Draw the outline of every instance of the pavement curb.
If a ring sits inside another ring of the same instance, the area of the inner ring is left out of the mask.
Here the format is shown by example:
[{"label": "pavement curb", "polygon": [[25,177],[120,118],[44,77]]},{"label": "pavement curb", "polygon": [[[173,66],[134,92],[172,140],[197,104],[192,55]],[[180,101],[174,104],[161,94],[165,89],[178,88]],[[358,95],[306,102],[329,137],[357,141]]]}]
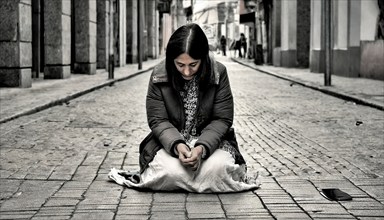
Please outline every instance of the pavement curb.
[{"label": "pavement curb", "polygon": [[241,61],[233,58],[230,59],[240,64],[256,70],[266,74],[269,75],[282,79],[289,81],[293,83],[298,84],[311,89],[325,93],[325,94],[333,96],[344,100],[354,102],[357,104],[368,106],[380,110],[384,111],[384,106],[369,100],[363,99],[357,96],[352,95],[344,92],[334,90],[332,87],[319,86],[319,85],[293,77],[284,76],[270,71],[263,70],[262,68],[258,68]]},{"label": "pavement curb", "polygon": [[54,106],[61,105],[61,104],[69,102],[71,100],[86,94],[102,88],[108,86],[112,86],[114,83],[126,80],[139,75],[145,72],[152,70],[156,65],[154,65],[146,69],[138,71],[130,75],[115,79],[96,85],[92,87],[75,93],[46,103],[32,108],[5,118],[0,120],[0,124],[2,124],[18,118],[24,116],[33,114],[44,110]]}]

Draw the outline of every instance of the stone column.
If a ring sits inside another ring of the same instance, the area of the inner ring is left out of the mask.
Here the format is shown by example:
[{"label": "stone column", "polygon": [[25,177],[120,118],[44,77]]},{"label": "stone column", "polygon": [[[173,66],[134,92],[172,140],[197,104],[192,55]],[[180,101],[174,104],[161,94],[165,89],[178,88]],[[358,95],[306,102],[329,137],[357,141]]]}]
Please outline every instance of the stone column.
[{"label": "stone column", "polygon": [[153,58],[157,58],[157,54],[158,48],[157,50],[158,44],[158,39],[157,34],[158,28],[157,24],[158,20],[156,18],[157,14],[155,13],[157,12],[156,7],[156,1],[150,1],[147,1],[146,12],[147,28],[148,42],[147,46],[148,50],[148,57]]},{"label": "stone column", "polygon": [[333,28],[334,34],[333,32],[333,36],[332,65],[332,73],[337,75],[348,76],[349,74],[349,65],[345,65],[348,63],[348,1],[342,0],[344,1],[333,1],[332,4],[333,15],[332,20]]},{"label": "stone column", "polygon": [[95,74],[96,72],[96,47],[97,21],[97,17],[96,6],[97,2],[93,0],[75,0],[74,4],[75,12],[74,10],[75,28],[75,56],[74,73]]},{"label": "stone column", "polygon": [[18,1],[12,0],[1,0],[0,7],[0,28],[1,32],[0,37],[0,86],[15,87],[31,87],[32,83],[32,27],[31,0],[22,0]]},{"label": "stone column", "polygon": [[297,41],[296,39],[297,60],[297,64],[299,67],[303,67],[308,68],[309,66],[309,62],[310,40],[310,28],[311,24],[310,19],[311,2],[307,0],[305,1],[299,1],[301,0],[297,1],[297,31],[296,35]]},{"label": "stone column", "polygon": [[272,39],[273,61],[272,61],[274,66],[281,66],[281,1],[279,0],[273,0],[272,24]]},{"label": "stone column", "polygon": [[296,66],[297,54],[297,50],[296,52],[297,46],[296,38],[297,30],[297,0],[291,0],[287,1],[281,1],[281,7],[282,11],[281,12],[281,65],[284,67],[292,67]]},{"label": "stone column", "polygon": [[51,0],[44,0],[44,38],[45,58],[44,77],[46,79],[62,79],[70,77],[71,47],[71,1]]},{"label": "stone column", "polygon": [[138,49],[137,38],[137,34],[138,28],[137,23],[138,13],[137,0],[130,0],[132,1],[127,1],[126,3],[127,11],[126,9],[127,21],[126,19],[127,30],[126,34],[127,34],[126,38],[127,44],[126,43],[127,48],[126,53],[127,51],[126,59],[127,63],[137,63],[138,61],[138,54],[137,47]]},{"label": "stone column", "polygon": [[310,25],[310,1],[290,0],[288,1],[281,1],[281,8],[282,9],[281,16],[281,65],[284,67],[308,67],[309,63]]},{"label": "stone column", "polygon": [[103,68],[108,69],[109,55],[109,4],[109,0],[97,0],[97,68]]},{"label": "stone column", "polygon": [[126,1],[124,0],[119,0],[119,14],[118,12],[119,18],[118,17],[119,24],[118,22],[119,28],[119,54],[119,61],[120,59],[119,65],[120,67],[125,66],[126,62],[126,43],[127,45],[126,36],[126,22],[127,18],[126,11]]},{"label": "stone column", "polygon": [[322,21],[323,19],[322,8],[323,6],[322,1],[315,0],[311,0],[311,23],[310,54],[310,71],[317,73],[325,73],[325,55],[324,34],[324,25]]},{"label": "stone column", "polygon": [[360,27],[361,23],[361,4],[363,4],[361,1],[350,1],[349,4],[349,19],[348,17],[349,23],[348,22],[349,28],[349,43],[348,47],[349,55],[350,69],[349,67],[350,75],[354,77],[358,77],[360,73],[360,35],[361,31]]}]

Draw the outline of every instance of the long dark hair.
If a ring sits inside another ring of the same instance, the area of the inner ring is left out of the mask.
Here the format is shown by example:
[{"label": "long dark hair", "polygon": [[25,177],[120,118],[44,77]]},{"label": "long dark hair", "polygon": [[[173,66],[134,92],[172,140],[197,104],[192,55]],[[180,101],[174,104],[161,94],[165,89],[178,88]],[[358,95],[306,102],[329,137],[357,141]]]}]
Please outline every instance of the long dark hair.
[{"label": "long dark hair", "polygon": [[177,69],[174,63],[174,59],[176,59],[180,54],[186,53],[194,59],[200,59],[201,63],[197,75],[200,83],[199,87],[201,90],[207,87],[209,83],[211,77],[211,61],[209,57],[209,47],[207,38],[200,26],[194,23],[189,23],[178,28],[171,36],[167,45],[166,52],[166,68],[169,79],[173,86],[176,90],[180,90],[182,86],[183,79],[180,72]]}]

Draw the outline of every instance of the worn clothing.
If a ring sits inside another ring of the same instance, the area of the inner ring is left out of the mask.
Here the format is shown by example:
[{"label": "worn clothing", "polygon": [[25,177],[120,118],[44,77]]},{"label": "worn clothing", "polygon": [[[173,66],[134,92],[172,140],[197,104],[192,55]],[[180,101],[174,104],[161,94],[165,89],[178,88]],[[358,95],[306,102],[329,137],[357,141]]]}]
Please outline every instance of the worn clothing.
[{"label": "worn clothing", "polygon": [[210,193],[237,192],[255,189],[260,185],[257,182],[256,176],[252,179],[246,178],[246,173],[245,164],[240,165],[234,163],[233,157],[226,151],[218,149],[213,153],[209,159],[205,160],[197,171],[194,171],[181,165],[178,159],[171,156],[162,148],[157,153],[154,159],[141,175],[132,173],[121,170],[112,169],[108,177],[121,185],[125,185],[132,188],[149,189],[160,191],[174,191],[180,190],[198,193]]},{"label": "worn clothing", "polygon": [[[215,62],[212,57],[211,67],[212,75],[209,86],[202,90],[199,86],[199,74],[189,81],[185,81],[179,92],[174,89],[168,79],[164,61],[155,67],[150,79],[146,102],[148,123],[152,131],[140,144],[140,172],[134,174],[124,171],[112,169],[108,177],[119,184],[135,188],[143,188],[155,190],[183,190],[200,193],[221,192],[236,192],[258,188],[256,177],[246,177],[246,164],[239,150],[234,130],[231,126],[233,122],[233,99],[227,74],[226,69],[221,63]],[[175,147],[176,143],[184,143],[192,147],[202,144],[205,153],[196,171],[182,165],[176,154]]]},{"label": "worn clothing", "polygon": [[[155,67],[150,79],[146,102],[148,123],[152,131],[143,141],[140,145],[140,156],[139,160],[142,173],[151,161],[152,161],[158,150],[162,148],[172,156],[177,157],[173,149],[176,143],[183,143],[185,140],[181,132],[185,127],[186,119],[186,115],[184,111],[183,102],[180,96],[179,91],[175,91],[168,80],[164,61]],[[199,91],[198,100],[198,108],[196,114],[196,134],[198,138],[195,145],[203,145],[206,150],[207,159],[219,146],[222,141],[227,140],[239,152],[234,132],[231,128],[233,121],[234,108],[233,99],[227,74],[226,67],[212,58],[211,66],[212,76],[209,85],[205,91]],[[240,165],[246,163],[240,153],[235,162]]]}]

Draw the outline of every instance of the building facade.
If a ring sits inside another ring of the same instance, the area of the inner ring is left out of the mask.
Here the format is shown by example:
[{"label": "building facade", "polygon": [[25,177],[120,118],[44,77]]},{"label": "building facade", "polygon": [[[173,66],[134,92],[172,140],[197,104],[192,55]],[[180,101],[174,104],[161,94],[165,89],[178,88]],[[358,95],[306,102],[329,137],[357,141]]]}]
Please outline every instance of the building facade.
[{"label": "building facade", "polygon": [[[126,64],[138,62],[138,42],[142,47],[142,59],[157,58],[161,52],[160,31],[162,24],[159,18],[164,15],[158,11],[158,7],[163,1],[172,2],[168,0],[86,0],[0,0],[0,86],[7,87],[31,87],[35,78],[52,79],[64,79],[69,77],[73,74],[96,74],[96,69],[108,69],[109,59],[113,53],[114,66],[120,67]],[[142,28],[137,28],[140,21]],[[142,39],[138,39],[139,32]]]},{"label": "building facade", "polygon": [[[314,73],[325,73],[326,59],[325,54],[326,40],[325,18],[328,16],[331,22],[330,37],[331,58],[329,63],[332,74],[349,77],[360,77],[384,80],[384,43],[383,39],[384,27],[384,0],[340,0],[334,1],[328,0],[240,0],[240,24],[246,25],[250,37],[256,45],[255,51],[256,58],[251,54],[257,64],[267,63],[275,66],[308,68]],[[325,5],[326,1],[330,2],[330,15],[326,14]]]},{"label": "building facade", "polygon": [[[383,28],[383,12],[382,0],[340,0],[331,2],[330,10],[331,14],[331,43],[331,70],[332,74],[349,77],[360,77],[384,80],[384,44],[383,37],[379,35],[380,31],[380,24]],[[273,57],[272,62],[274,66],[291,67],[306,67],[310,68],[311,72],[322,73],[325,71],[325,19],[324,0],[313,0],[309,1],[297,0],[273,0],[272,15],[272,51]]]}]

